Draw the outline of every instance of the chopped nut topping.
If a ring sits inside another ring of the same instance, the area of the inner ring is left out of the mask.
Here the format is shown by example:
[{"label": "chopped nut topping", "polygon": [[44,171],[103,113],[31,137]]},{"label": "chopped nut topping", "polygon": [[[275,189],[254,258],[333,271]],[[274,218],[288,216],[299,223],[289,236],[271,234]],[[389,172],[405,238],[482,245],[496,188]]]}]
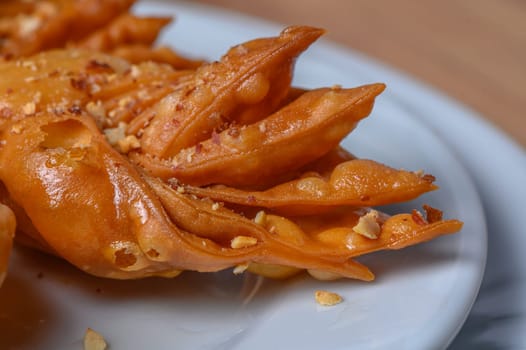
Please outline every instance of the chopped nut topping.
[{"label": "chopped nut topping", "polygon": [[111,74],[107,76],[106,79],[107,82],[111,82],[113,81],[117,78],[117,74]]},{"label": "chopped nut topping", "polygon": [[425,210],[426,214],[426,218],[429,223],[432,223],[437,222],[442,220],[443,215],[442,211],[432,207],[428,205],[423,205],[423,209]]},{"label": "chopped nut topping", "polygon": [[118,103],[119,107],[123,108],[131,106],[134,102],[135,102],[133,98],[129,96],[126,96],[118,101]]},{"label": "chopped nut topping", "polygon": [[81,107],[77,105],[74,105],[70,107],[69,106],[68,111],[71,113],[76,115],[80,115],[82,112]]},{"label": "chopped nut topping", "polygon": [[140,68],[136,65],[132,65],[131,68],[130,75],[134,78],[138,78],[141,73],[141,72]]},{"label": "chopped nut topping", "polygon": [[176,156],[172,158],[170,162],[172,166],[174,169],[178,167],[180,162],[179,161],[177,157],[178,156]]},{"label": "chopped nut topping", "polygon": [[376,210],[370,210],[368,213],[360,217],[358,222],[352,229],[357,233],[370,239],[377,239],[380,232],[380,226],[377,221],[379,214]]},{"label": "chopped nut topping", "polygon": [[231,248],[236,249],[249,247],[257,244],[257,240],[255,237],[245,236],[237,236],[231,240]]},{"label": "chopped nut topping", "polygon": [[241,264],[234,267],[233,272],[236,276],[237,275],[241,274],[246,271],[248,267],[248,263],[243,263],[245,264]]},{"label": "chopped nut topping", "polygon": [[213,130],[211,135],[211,139],[214,144],[219,145],[221,144],[221,140],[219,134],[214,130]]},{"label": "chopped nut topping", "polygon": [[83,343],[84,350],[103,350],[107,349],[107,344],[105,340],[102,335],[101,335],[92,329],[88,328],[85,333]]},{"label": "chopped nut topping", "polygon": [[90,70],[107,71],[113,72],[113,68],[107,63],[93,59],[89,61],[86,67],[86,69]]},{"label": "chopped nut topping", "polygon": [[433,175],[429,174],[424,174],[422,177],[423,180],[430,183],[433,183],[436,179]]},{"label": "chopped nut topping", "polygon": [[4,102],[0,102],[0,117],[6,118],[10,118],[13,114],[13,112],[10,105],[9,104]]},{"label": "chopped nut topping", "polygon": [[216,211],[217,210],[220,208],[220,204],[216,202],[215,201],[212,205],[212,210]]},{"label": "chopped nut topping", "polygon": [[112,109],[114,110],[109,111],[108,116],[111,118],[115,118],[115,117],[117,114],[117,109]]},{"label": "chopped nut topping", "polygon": [[261,133],[265,133],[266,131],[266,126],[265,122],[261,122],[258,126],[258,128]]},{"label": "chopped nut topping", "polygon": [[28,83],[38,80],[38,78],[34,76],[32,76],[24,78],[24,81]]},{"label": "chopped nut topping", "polygon": [[85,90],[87,86],[87,82],[86,79],[82,78],[74,79],[76,78],[71,78],[70,81],[71,86],[76,89],[79,90]]},{"label": "chopped nut topping", "polygon": [[20,37],[25,37],[30,35],[34,33],[41,25],[42,21],[39,17],[35,16],[31,16],[23,15],[24,16],[19,16],[19,23],[18,21],[19,27],[18,26],[19,32]]},{"label": "chopped nut topping", "polygon": [[40,91],[36,92],[33,96],[33,102],[35,103],[39,103],[41,100],[42,95]]},{"label": "chopped nut topping", "polygon": [[100,85],[99,85],[95,83],[93,84],[92,84],[90,88],[90,92],[91,94],[95,94],[101,91],[101,89]]},{"label": "chopped nut topping", "polygon": [[185,188],[182,186],[177,186],[176,191],[181,194],[184,194],[185,192]]},{"label": "chopped nut topping", "polygon": [[261,210],[256,215],[254,219],[254,222],[259,225],[264,226],[266,222],[266,215],[265,211]]},{"label": "chopped nut topping", "polygon": [[250,51],[242,44],[235,46],[236,53],[239,55],[244,55],[248,53]]},{"label": "chopped nut topping", "polygon": [[141,90],[137,93],[137,97],[142,100],[145,100],[149,98],[149,95],[147,91],[145,90]]},{"label": "chopped nut topping", "polygon": [[21,63],[23,67],[31,69],[33,71],[37,71],[37,67],[35,63],[32,61],[22,61],[22,63]]},{"label": "chopped nut topping", "polygon": [[127,126],[127,124],[123,122],[120,122],[116,128],[108,128],[103,130],[104,133],[110,145],[115,146],[119,143],[118,142],[126,137],[125,133]]},{"label": "chopped nut topping", "polygon": [[118,144],[121,152],[125,154],[129,152],[134,149],[137,149],[141,147],[140,141],[133,135],[128,135],[118,141]]},{"label": "chopped nut topping", "polygon": [[422,226],[427,224],[427,222],[426,220],[420,212],[414,209],[413,208],[411,215],[412,218],[415,223]]},{"label": "chopped nut topping", "polygon": [[233,126],[232,127],[228,129],[227,134],[233,138],[235,138],[239,137],[240,133],[239,127]]},{"label": "chopped nut topping", "polygon": [[324,306],[332,306],[340,303],[344,300],[343,299],[340,295],[336,293],[323,290],[319,290],[315,291],[315,299],[318,304]]},{"label": "chopped nut topping", "polygon": [[35,114],[36,110],[36,104],[33,102],[27,102],[22,108],[23,113],[27,116]]}]

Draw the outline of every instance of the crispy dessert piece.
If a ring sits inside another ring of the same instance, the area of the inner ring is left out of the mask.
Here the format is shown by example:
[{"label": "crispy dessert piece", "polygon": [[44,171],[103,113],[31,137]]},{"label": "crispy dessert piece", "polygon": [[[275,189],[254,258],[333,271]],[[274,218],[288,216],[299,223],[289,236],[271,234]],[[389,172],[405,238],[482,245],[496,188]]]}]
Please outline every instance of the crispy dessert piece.
[{"label": "crispy dessert piece", "polygon": [[79,40],[94,31],[106,25],[130,7],[136,1],[132,0],[109,0],[105,1],[95,0],[55,0],[33,1],[8,0],[0,2],[0,35],[3,39],[0,43],[0,54],[10,58],[31,55],[47,49],[63,47],[69,42]]},{"label": "crispy dessert piece", "polygon": [[32,55],[45,50],[68,47],[73,47],[109,53],[124,58],[133,63],[151,61],[167,63],[178,69],[194,69],[201,65],[203,61],[190,59],[167,47],[154,47],[154,43],[163,28],[172,21],[172,18],[162,17],[138,17],[127,12],[136,0],[45,0],[41,1],[7,0],[0,2],[0,59],[12,59]]},{"label": "crispy dessert piece", "polygon": [[205,64],[196,70],[176,70],[167,65],[148,62],[133,64],[117,57],[79,49],[56,50],[0,64],[0,149],[0,202],[10,206],[20,222],[18,240],[61,257],[92,275],[122,279],[156,276],[174,277],[184,270],[211,272],[233,267],[235,273],[248,271],[275,278],[286,277],[307,269],[310,275],[323,281],[344,277],[370,281],[375,275],[353,258],[380,250],[399,249],[461,230],[461,221],[443,219],[440,210],[425,206],[425,215],[416,210],[391,216],[369,207],[405,201],[437,188],[432,175],[395,169],[371,160],[359,159],[339,147],[340,140],[371,112],[375,98],[385,89],[383,83],[351,88],[294,89],[290,86],[295,58],[324,32],[317,28],[296,26],[285,29],[278,37],[253,40],[232,48],[217,62]]}]

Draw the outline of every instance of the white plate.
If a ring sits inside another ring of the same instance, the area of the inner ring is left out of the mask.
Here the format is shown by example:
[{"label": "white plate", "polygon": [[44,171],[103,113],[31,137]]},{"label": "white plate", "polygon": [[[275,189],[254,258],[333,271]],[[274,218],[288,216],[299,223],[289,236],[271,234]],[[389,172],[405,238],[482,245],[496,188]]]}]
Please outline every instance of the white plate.
[{"label": "white plate", "polygon": [[[80,349],[82,336],[88,326],[103,334],[114,349],[293,349],[357,349],[376,348],[433,349],[446,347],[461,327],[476,296],[483,273],[486,254],[486,231],[483,211],[477,192],[455,149],[451,150],[424,115],[436,104],[431,95],[425,106],[417,108],[412,103],[415,97],[406,91],[418,90],[418,85],[406,81],[391,71],[370,63],[359,55],[323,42],[315,45],[297,63],[295,84],[310,87],[338,84],[350,86],[377,81],[387,82],[388,90],[378,98],[372,116],[362,123],[344,143],[356,155],[382,161],[393,166],[429,172],[436,176],[441,189],[409,204],[395,206],[398,210],[419,207],[423,202],[445,209],[446,216],[460,218],[466,223],[461,233],[401,251],[374,254],[363,259],[378,276],[373,283],[347,281],[324,283],[303,277],[279,282],[260,279],[250,275],[234,276],[229,272],[213,274],[186,273],[173,280],[153,279],[134,281],[117,281],[98,279],[84,274],[56,259],[18,248],[12,258],[10,273],[0,292],[0,349]],[[163,40],[190,54],[216,60],[230,46],[256,37],[276,35],[282,27],[211,8],[185,3],[162,3],[148,2],[136,7],[142,13],[177,14],[177,21],[164,35]],[[328,308],[318,307],[312,293],[321,287],[340,293],[345,299],[344,303]],[[463,118],[461,110],[456,117]]]}]

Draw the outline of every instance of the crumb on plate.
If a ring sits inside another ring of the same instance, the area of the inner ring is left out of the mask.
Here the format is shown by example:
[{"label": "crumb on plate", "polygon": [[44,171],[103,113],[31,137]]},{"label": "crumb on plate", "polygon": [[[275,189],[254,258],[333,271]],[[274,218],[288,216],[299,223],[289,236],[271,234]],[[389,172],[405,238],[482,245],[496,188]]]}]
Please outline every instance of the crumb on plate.
[{"label": "crumb on plate", "polygon": [[97,332],[90,328],[87,328],[87,329],[85,333],[83,342],[84,350],[103,350],[107,349],[107,344],[103,336]]},{"label": "crumb on plate", "polygon": [[343,299],[340,295],[336,293],[323,290],[319,290],[315,291],[315,299],[318,304],[324,306],[332,306],[340,303],[344,300]]}]

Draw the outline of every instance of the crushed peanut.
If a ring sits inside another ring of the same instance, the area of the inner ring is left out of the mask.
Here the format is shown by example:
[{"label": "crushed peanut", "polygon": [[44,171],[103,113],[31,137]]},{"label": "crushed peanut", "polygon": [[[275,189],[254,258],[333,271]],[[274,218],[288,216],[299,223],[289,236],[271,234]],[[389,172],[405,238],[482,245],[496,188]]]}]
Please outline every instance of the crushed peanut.
[{"label": "crushed peanut", "polygon": [[261,133],[265,133],[267,129],[266,127],[266,123],[265,122],[261,122],[258,127],[258,128]]},{"label": "crushed peanut", "polygon": [[37,67],[35,63],[32,61],[22,61],[21,63],[22,67],[28,68],[33,71],[37,71]]},{"label": "crushed peanut", "polygon": [[233,272],[233,274],[238,275],[244,273],[247,269],[248,267],[248,263],[243,263],[245,264],[240,264],[234,267]]},{"label": "crushed peanut", "polygon": [[125,131],[126,127],[124,123],[119,123],[119,126],[115,128],[108,128],[103,130],[104,133],[106,138],[110,144],[111,145],[113,146],[118,145],[117,144],[119,140],[124,138],[125,136]]},{"label": "crushed peanut", "polygon": [[23,15],[24,16],[19,16],[18,21],[18,25],[19,25],[18,29],[20,37],[26,37],[32,34],[42,25],[42,21],[39,17],[35,16],[31,16]]},{"label": "crushed peanut", "polygon": [[23,129],[22,125],[18,124],[13,124],[15,125],[11,126],[11,130],[10,130],[12,134],[17,134],[17,135],[21,133],[24,128]]},{"label": "crushed peanut", "polygon": [[84,350],[103,350],[107,349],[107,344],[103,336],[92,329],[91,328],[87,328],[87,329],[84,336],[83,342],[83,346]]},{"label": "crushed peanut", "polygon": [[22,108],[23,113],[27,116],[29,116],[35,114],[36,110],[36,104],[33,102],[27,102]]},{"label": "crushed peanut", "polygon": [[427,224],[427,221],[424,217],[421,212],[415,209],[413,209],[411,213],[411,216],[414,222],[419,225],[423,226]]},{"label": "crushed peanut", "polygon": [[246,236],[237,236],[231,240],[231,248],[236,249],[244,248],[256,245],[258,240],[254,237]]},{"label": "crushed peanut", "polygon": [[264,226],[266,222],[266,215],[265,211],[261,210],[256,215],[254,219],[254,222],[259,225]]},{"label": "crushed peanut", "polygon": [[336,293],[323,290],[319,290],[315,291],[315,299],[318,304],[324,306],[332,306],[340,303],[344,300],[343,299],[340,295]]},{"label": "crushed peanut", "polygon": [[376,210],[370,210],[368,213],[360,217],[358,222],[352,229],[357,233],[361,235],[370,239],[377,239],[380,232],[380,226],[377,221],[379,214]]},{"label": "crushed peanut", "polygon": [[118,103],[119,107],[123,108],[127,107],[135,102],[135,101],[132,97],[128,96],[125,97],[120,99],[119,99]]},{"label": "crushed peanut", "polygon": [[185,188],[182,186],[177,186],[177,187],[176,191],[181,194],[184,194],[185,192]]},{"label": "crushed peanut", "polygon": [[90,101],[86,106],[86,111],[93,116],[102,119],[106,118],[106,112],[102,103],[99,99],[97,102]]},{"label": "crushed peanut", "polygon": [[220,204],[216,202],[215,201],[212,205],[212,210],[216,211],[220,208]]},{"label": "crushed peanut", "polygon": [[134,78],[136,78],[140,76],[141,72],[140,68],[136,65],[132,65],[131,68],[130,75]]},{"label": "crushed peanut", "polygon": [[118,141],[118,145],[119,147],[121,152],[125,154],[131,151],[131,150],[140,148],[141,146],[140,142],[135,135],[128,135]]},{"label": "crushed peanut", "polygon": [[95,94],[101,91],[101,89],[100,85],[99,85],[95,83],[90,86],[90,92],[91,94]]},{"label": "crushed peanut", "polygon": [[443,215],[442,211],[439,210],[428,205],[423,204],[423,208],[426,213],[426,218],[429,223],[432,223],[437,222],[442,220]]},{"label": "crushed peanut", "polygon": [[137,97],[141,100],[145,100],[149,98],[149,95],[147,91],[145,90],[141,90],[137,93]]}]

